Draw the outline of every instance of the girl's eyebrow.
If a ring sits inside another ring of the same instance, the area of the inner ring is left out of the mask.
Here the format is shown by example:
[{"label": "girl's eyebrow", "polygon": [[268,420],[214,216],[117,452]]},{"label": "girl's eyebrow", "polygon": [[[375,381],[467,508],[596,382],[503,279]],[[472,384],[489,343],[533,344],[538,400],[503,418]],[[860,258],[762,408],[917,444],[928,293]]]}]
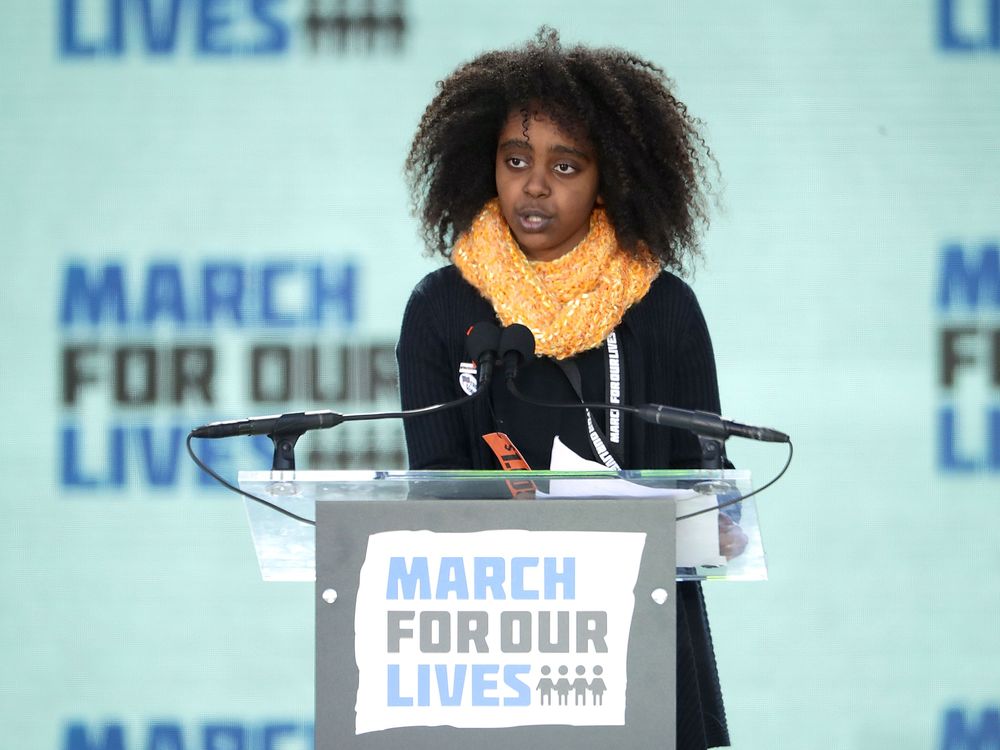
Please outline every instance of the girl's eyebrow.
[{"label": "girl's eyebrow", "polygon": [[503,142],[498,145],[498,150],[510,148],[521,148],[530,150],[534,149],[527,140],[512,138]]},{"label": "girl's eyebrow", "polygon": [[[571,146],[558,144],[550,147],[549,153],[562,153],[574,155],[587,160],[591,160],[591,154]],[[513,138],[502,142],[498,146],[498,150],[504,150],[510,148],[519,148],[534,151],[532,145],[526,140]]]},{"label": "girl's eyebrow", "polygon": [[588,161],[591,159],[591,155],[587,152],[571,146],[565,145],[554,145],[549,150],[554,153],[563,153],[577,156]]}]

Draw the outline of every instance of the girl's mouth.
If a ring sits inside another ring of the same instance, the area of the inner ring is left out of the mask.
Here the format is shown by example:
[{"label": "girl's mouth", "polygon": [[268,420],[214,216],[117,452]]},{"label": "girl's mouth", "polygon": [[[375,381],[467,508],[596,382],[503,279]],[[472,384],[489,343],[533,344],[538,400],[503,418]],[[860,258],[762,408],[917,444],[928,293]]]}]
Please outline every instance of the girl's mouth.
[{"label": "girl's mouth", "polygon": [[552,221],[552,217],[548,215],[532,211],[527,212],[522,212],[517,215],[520,226],[526,232],[540,232],[545,230]]}]

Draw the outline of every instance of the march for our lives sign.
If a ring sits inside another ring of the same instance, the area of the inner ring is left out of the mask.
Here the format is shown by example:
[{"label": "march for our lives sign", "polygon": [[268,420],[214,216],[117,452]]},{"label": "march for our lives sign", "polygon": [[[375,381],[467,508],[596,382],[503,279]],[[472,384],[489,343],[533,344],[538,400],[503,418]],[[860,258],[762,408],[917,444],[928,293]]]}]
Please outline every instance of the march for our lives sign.
[{"label": "march for our lives sign", "polygon": [[491,728],[535,725],[624,726],[628,641],[635,602],[634,591],[647,534],[639,532],[533,531],[508,529],[466,533],[441,533],[429,531],[391,531],[370,535],[360,577],[355,616],[355,656],[360,674],[356,706],[356,735],[399,727],[428,726]]}]

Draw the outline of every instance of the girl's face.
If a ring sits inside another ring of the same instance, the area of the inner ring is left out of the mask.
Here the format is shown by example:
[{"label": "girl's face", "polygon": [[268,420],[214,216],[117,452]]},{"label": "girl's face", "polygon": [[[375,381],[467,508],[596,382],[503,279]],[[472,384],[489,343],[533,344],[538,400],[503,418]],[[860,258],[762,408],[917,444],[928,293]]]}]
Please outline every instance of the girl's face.
[{"label": "girl's face", "polygon": [[565,134],[542,112],[532,112],[526,123],[521,109],[511,112],[499,135],[495,167],[496,185],[501,211],[522,251],[529,259],[547,261],[557,259],[571,250],[588,234],[590,214],[598,201],[598,167],[593,147],[587,140]]}]

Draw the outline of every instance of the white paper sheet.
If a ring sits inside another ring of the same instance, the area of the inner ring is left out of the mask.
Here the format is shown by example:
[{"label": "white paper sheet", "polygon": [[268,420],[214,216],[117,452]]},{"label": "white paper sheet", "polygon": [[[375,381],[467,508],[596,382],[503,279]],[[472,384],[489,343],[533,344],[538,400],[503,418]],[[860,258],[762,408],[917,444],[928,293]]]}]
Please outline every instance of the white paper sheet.
[{"label": "white paper sheet", "polygon": [[[621,479],[603,480],[598,483],[584,479],[554,480],[550,482],[549,495],[556,497],[666,497],[675,499],[677,517],[718,505],[717,496],[700,494],[689,490],[675,490],[646,487]],[[718,510],[714,510],[679,522],[677,529],[677,567],[724,566],[727,560],[719,552]],[[553,443],[550,469],[554,471],[598,471],[614,473],[601,463],[584,458],[569,448],[556,436]]]}]

